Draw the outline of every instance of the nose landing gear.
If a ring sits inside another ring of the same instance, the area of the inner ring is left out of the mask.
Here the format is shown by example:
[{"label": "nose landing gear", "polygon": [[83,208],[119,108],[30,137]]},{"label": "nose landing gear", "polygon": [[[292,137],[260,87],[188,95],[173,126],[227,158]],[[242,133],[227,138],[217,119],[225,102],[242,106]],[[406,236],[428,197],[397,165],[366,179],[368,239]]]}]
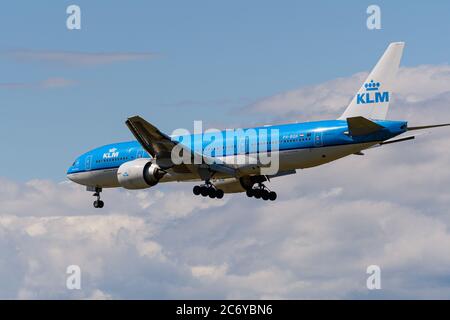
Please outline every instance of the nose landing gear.
[{"label": "nose landing gear", "polygon": [[[102,192],[102,188],[96,187],[95,187],[94,191],[96,192],[92,195],[97,198],[96,199],[93,203],[94,208],[103,208],[104,206],[104,202],[99,198],[101,198],[100,193]],[[87,191],[91,191],[93,190],[89,190]]]}]

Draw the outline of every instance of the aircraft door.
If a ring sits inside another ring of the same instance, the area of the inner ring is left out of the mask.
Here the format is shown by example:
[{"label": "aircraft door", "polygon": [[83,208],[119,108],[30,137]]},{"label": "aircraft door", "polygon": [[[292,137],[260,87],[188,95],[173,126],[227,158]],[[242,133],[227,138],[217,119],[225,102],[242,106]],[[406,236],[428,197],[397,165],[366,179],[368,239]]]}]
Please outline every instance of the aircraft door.
[{"label": "aircraft door", "polygon": [[314,135],[314,146],[319,147],[323,145],[323,132],[315,132]]},{"label": "aircraft door", "polygon": [[85,168],[87,171],[91,170],[92,164],[92,155],[90,155],[86,157],[85,164]]}]

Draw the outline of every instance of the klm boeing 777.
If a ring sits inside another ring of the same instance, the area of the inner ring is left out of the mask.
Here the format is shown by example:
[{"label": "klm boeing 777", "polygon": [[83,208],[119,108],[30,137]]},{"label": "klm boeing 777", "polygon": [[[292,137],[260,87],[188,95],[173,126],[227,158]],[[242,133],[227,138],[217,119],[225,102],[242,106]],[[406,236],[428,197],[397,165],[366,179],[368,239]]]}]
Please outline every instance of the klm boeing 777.
[{"label": "klm boeing 777", "polygon": [[[386,120],[387,113],[392,96],[392,89],[399,66],[405,43],[399,42],[390,44],[385,52],[344,112],[337,120],[330,120],[259,127],[239,130],[240,134],[230,135],[228,130],[216,132],[205,132],[194,134],[167,135],[137,115],[126,120],[126,124],[136,139],[135,141],[109,144],[90,151],[78,157],[67,172],[67,177],[74,182],[87,186],[87,190],[95,194],[94,208],[102,208],[105,204],[100,198],[100,194],[104,188],[146,189],[163,182],[180,181],[201,181],[192,189],[195,195],[220,199],[227,193],[246,192],[248,197],[274,201],[278,195],[264,184],[274,178],[294,174],[296,170],[318,166],[351,155],[363,155],[362,150],[414,139],[414,135],[399,136],[409,131],[446,126],[450,124],[444,124],[410,127],[406,121],[396,121]],[[276,172],[268,169],[276,159]],[[269,161],[264,161],[263,154]]]}]

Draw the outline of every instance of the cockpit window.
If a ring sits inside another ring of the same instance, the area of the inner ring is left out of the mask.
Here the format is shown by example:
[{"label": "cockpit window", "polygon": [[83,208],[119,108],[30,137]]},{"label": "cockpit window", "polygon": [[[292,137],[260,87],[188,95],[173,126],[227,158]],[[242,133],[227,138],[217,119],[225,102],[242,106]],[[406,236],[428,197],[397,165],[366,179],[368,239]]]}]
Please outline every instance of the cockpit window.
[{"label": "cockpit window", "polygon": [[75,166],[76,162],[75,160],[72,165],[73,166]]}]

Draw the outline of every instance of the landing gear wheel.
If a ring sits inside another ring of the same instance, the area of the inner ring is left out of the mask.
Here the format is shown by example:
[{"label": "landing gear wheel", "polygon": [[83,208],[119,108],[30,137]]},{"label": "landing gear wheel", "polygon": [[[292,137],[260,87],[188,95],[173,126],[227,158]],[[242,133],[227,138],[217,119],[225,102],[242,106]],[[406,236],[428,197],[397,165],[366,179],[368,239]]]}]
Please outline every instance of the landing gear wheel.
[{"label": "landing gear wheel", "polygon": [[194,185],[193,190],[194,195],[200,195],[201,191],[201,187],[199,186],[195,186]]},{"label": "landing gear wheel", "polygon": [[249,197],[253,197],[257,199],[262,199],[265,201],[269,200],[274,201],[276,200],[277,196],[278,195],[274,192],[269,190],[263,183],[259,183],[255,188],[250,188],[246,190],[246,195]]},{"label": "landing gear wheel", "polygon": [[277,196],[276,192],[272,191],[269,193],[269,200],[271,201],[275,201],[277,198]]},{"label": "landing gear wheel", "polygon": [[93,190],[88,189],[88,191],[94,191],[95,189],[95,193],[92,195],[97,198],[96,199],[93,204],[94,208],[103,208],[104,206],[104,202],[100,199],[100,195],[102,191],[102,188],[98,187],[97,187]]},{"label": "landing gear wheel", "polygon": [[94,208],[103,208],[104,206],[104,202],[100,200],[95,200],[93,204]]},{"label": "landing gear wheel", "polygon": [[204,197],[215,198],[219,199],[223,198],[224,194],[224,190],[216,189],[216,187],[208,181],[203,185],[193,187],[193,193],[196,195],[201,195]]},{"label": "landing gear wheel", "polygon": [[214,188],[210,187],[208,190],[208,196],[213,199],[214,198],[216,197],[216,190]]},{"label": "landing gear wheel", "polygon": [[209,191],[207,187],[203,186],[202,186],[200,190],[200,194],[204,197],[207,197],[209,193],[208,191]]},{"label": "landing gear wheel", "polygon": [[224,195],[224,191],[220,189],[217,189],[216,192],[216,198],[218,199],[222,199]]}]

